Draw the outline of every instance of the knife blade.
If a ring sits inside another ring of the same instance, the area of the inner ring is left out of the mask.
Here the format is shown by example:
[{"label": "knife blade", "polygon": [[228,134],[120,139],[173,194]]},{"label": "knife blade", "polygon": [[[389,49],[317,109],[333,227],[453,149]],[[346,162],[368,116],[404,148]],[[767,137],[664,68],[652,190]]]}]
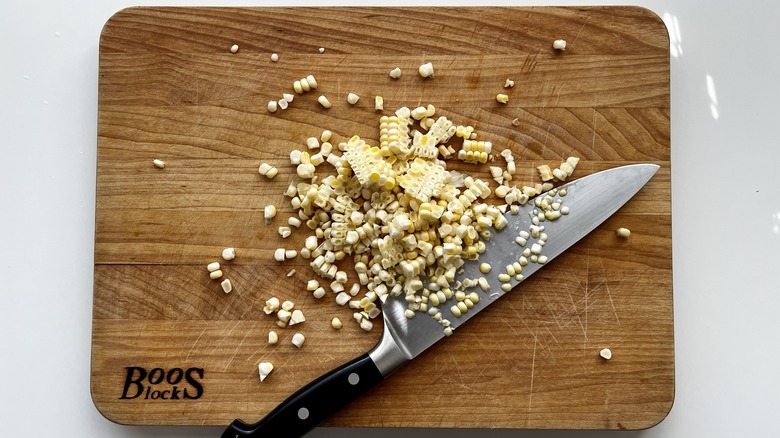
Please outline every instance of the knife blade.
[{"label": "knife blade", "polygon": [[[379,343],[371,351],[315,380],[292,395],[258,423],[249,424],[237,419],[222,433],[222,438],[257,437],[301,437],[317,425],[387,377],[400,366],[413,359],[445,336],[440,322],[421,314],[409,319],[405,314],[408,304],[404,296],[388,298],[382,305],[384,331]],[[561,198],[571,213],[557,220],[541,222],[549,238],[541,249],[549,262],[589,233],[613,214],[639,191],[658,170],[660,166],[649,164],[635,164],[605,170],[560,186],[557,190],[565,188],[568,194]],[[488,263],[498,268],[517,262],[523,249],[514,241],[519,232],[530,228],[536,207],[533,201],[522,206],[518,215],[506,214],[507,226],[494,232],[478,262],[468,261],[455,279],[459,281],[483,276],[487,280],[489,289],[471,309],[457,317],[445,306],[441,306],[442,317],[450,321],[450,328],[455,329],[505,294],[498,279],[499,268],[488,274],[482,274],[479,269],[479,263]],[[527,278],[546,264],[528,263],[522,270],[523,277]],[[513,277],[509,283],[514,287],[520,282]],[[531,246],[538,239],[529,239],[527,246]]]}]

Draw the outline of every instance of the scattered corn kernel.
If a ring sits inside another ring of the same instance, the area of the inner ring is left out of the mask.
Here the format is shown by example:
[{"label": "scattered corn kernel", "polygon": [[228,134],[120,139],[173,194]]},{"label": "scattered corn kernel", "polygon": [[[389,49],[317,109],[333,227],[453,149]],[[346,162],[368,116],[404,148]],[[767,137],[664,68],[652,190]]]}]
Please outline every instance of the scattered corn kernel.
[{"label": "scattered corn kernel", "polygon": [[625,228],[621,227],[616,230],[616,234],[617,236],[622,238],[626,238],[630,237],[631,232],[630,231],[628,228]]},{"label": "scattered corn kernel", "polygon": [[426,78],[430,77],[433,78],[434,76],[434,71],[433,66],[431,62],[430,62],[420,65],[420,66],[418,70],[421,77]]},{"label": "scattered corn kernel", "polygon": [[301,348],[305,340],[305,336],[300,333],[295,333],[292,339],[292,344],[296,346],[297,348]]},{"label": "scattered corn kernel", "polygon": [[508,79],[507,78],[503,88],[511,88],[513,87],[515,83],[513,80]]},{"label": "scattered corn kernel", "polygon": [[273,53],[271,56],[271,61],[274,62],[278,62],[279,58],[279,55],[277,53]]},{"label": "scattered corn kernel", "polygon": [[234,54],[238,52],[239,48],[240,47],[236,44],[235,44],[231,46],[230,51]]},{"label": "scattered corn kernel", "polygon": [[343,325],[339,318],[338,317],[334,317],[331,322],[331,325],[333,329],[339,330],[341,329]]},{"label": "scattered corn kernel", "polygon": [[324,108],[328,109],[332,107],[332,105],[325,95],[321,95],[318,97],[318,101]]},{"label": "scattered corn kernel", "polygon": [[611,359],[612,355],[612,353],[610,349],[609,348],[605,348],[601,350],[599,354],[603,359],[607,360]]},{"label": "scattered corn kernel", "polygon": [[165,167],[165,162],[159,159],[155,159],[154,158],[153,163],[156,167],[161,168],[161,169]]},{"label": "scattered corn kernel", "polygon": [[318,50],[321,54],[325,52],[325,48],[324,47],[320,47]]},{"label": "scattered corn kernel", "polygon": [[235,248],[231,247],[227,248],[225,248],[222,253],[222,258],[227,261],[234,259],[236,254],[235,253]]},{"label": "scattered corn kernel", "polygon": [[274,367],[272,363],[270,362],[261,362],[258,367],[259,373],[259,377],[261,382],[265,380],[269,374],[273,371]]},{"label": "scattered corn kernel", "polygon": [[383,110],[383,97],[379,95],[375,96],[375,110]]},{"label": "scattered corn kernel", "polygon": [[500,103],[504,104],[508,103],[509,99],[509,96],[501,93],[496,95],[496,100]]},{"label": "scattered corn kernel", "polygon": [[401,77],[402,73],[401,69],[397,67],[395,68],[389,72],[389,76],[394,79],[397,79]]},{"label": "scattered corn kernel", "polygon": [[350,92],[347,96],[347,100],[350,105],[353,105],[357,103],[360,97],[357,94],[353,93]]},{"label": "scattered corn kernel", "polygon": [[487,263],[481,263],[479,267],[481,273],[486,274],[490,272],[491,270],[491,265]]},{"label": "scattered corn kernel", "polygon": [[266,224],[270,223],[272,218],[276,216],[276,207],[273,205],[266,205],[264,209],[264,216],[265,222]]},{"label": "scattered corn kernel", "polygon": [[566,48],[566,41],[562,39],[558,39],[553,42],[553,48],[556,50],[565,50]]},{"label": "scattered corn kernel", "polygon": [[214,271],[220,270],[220,263],[218,262],[213,262],[207,265],[207,270],[210,272],[216,272]]},{"label": "scattered corn kernel", "polygon": [[223,272],[220,270],[217,270],[210,272],[210,278],[215,280],[220,278],[223,276]]},{"label": "scattered corn kernel", "polygon": [[275,331],[271,330],[268,334],[268,343],[271,344],[275,344],[277,343],[279,339],[278,335]]},{"label": "scattered corn kernel", "polygon": [[274,253],[274,258],[277,262],[281,262],[285,260],[285,249],[283,248],[277,248]]},{"label": "scattered corn kernel", "polygon": [[226,279],[221,282],[221,286],[225,294],[226,293],[230,293],[233,289],[231,280],[230,279]]},{"label": "scattered corn kernel", "polygon": [[270,314],[275,312],[279,309],[280,305],[280,302],[278,298],[274,297],[273,297],[265,301],[266,302],[264,308],[264,313],[270,315]]},{"label": "scattered corn kernel", "polygon": [[300,309],[295,309],[292,313],[289,323],[289,325],[295,325],[306,321],[305,317],[303,313]]}]

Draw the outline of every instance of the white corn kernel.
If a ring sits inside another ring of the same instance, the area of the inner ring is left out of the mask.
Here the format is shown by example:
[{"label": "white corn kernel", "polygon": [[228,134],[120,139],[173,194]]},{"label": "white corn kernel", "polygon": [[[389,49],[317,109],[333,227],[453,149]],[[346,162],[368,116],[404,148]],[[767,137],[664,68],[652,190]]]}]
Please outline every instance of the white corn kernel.
[{"label": "white corn kernel", "polygon": [[293,309],[295,304],[291,301],[287,300],[281,304],[281,308],[284,310],[289,311]]},{"label": "white corn kernel", "polygon": [[231,292],[233,288],[230,279],[226,279],[221,282],[221,286],[224,292],[225,293],[229,293]]},{"label": "white corn kernel", "polygon": [[548,260],[548,257],[544,255],[539,255],[537,259],[537,263],[541,264],[545,264]]},{"label": "white corn kernel", "polygon": [[482,263],[479,268],[481,273],[486,274],[490,272],[491,270],[491,265],[487,263]]},{"label": "white corn kernel", "polygon": [[210,272],[216,272],[214,271],[220,270],[220,263],[218,262],[213,262],[207,265],[207,270]]},{"label": "white corn kernel", "polygon": [[365,331],[369,331],[373,328],[373,324],[369,319],[365,318],[360,320],[359,325],[360,323],[360,328],[364,330]]},{"label": "white corn kernel", "polygon": [[542,246],[537,243],[534,243],[531,247],[530,249],[532,254],[539,255],[537,254],[541,254],[542,250]]},{"label": "white corn kernel", "polygon": [[306,82],[307,82],[311,89],[316,89],[318,86],[317,82],[314,77],[314,76],[310,74],[305,78]]},{"label": "white corn kernel", "polygon": [[612,353],[610,349],[609,348],[605,348],[601,350],[599,354],[602,358],[606,360],[610,360],[612,356]]},{"label": "white corn kernel", "polygon": [[301,224],[302,226],[302,221],[296,217],[292,216],[293,217],[288,218],[288,224],[296,228],[300,228]]},{"label": "white corn kernel", "polygon": [[348,293],[342,291],[342,292],[338,293],[335,299],[337,304],[340,306],[343,306],[349,302],[351,297]]},{"label": "white corn kernel", "polygon": [[230,248],[225,248],[222,253],[222,258],[225,260],[231,260],[235,258],[235,248],[229,247]]},{"label": "white corn kernel", "polygon": [[286,250],[285,253],[285,257],[286,259],[290,259],[295,258],[298,254],[298,252],[296,250],[292,249],[290,250]]},{"label": "white corn kernel", "polygon": [[324,130],[321,135],[320,137],[320,141],[324,143],[327,142],[329,142],[332,136],[332,132],[329,130]]},{"label": "white corn kernel", "polygon": [[304,315],[302,311],[299,309],[295,309],[292,313],[289,323],[289,325],[295,325],[303,322],[306,320]]},{"label": "white corn kernel", "polygon": [[280,110],[285,110],[288,108],[289,104],[289,102],[283,98],[277,101],[277,104]]},{"label": "white corn kernel", "polygon": [[312,295],[316,298],[319,299],[325,296],[326,294],[326,290],[322,287],[318,287],[318,288],[314,290]]},{"label": "white corn kernel", "polygon": [[211,272],[210,273],[210,278],[215,280],[221,278],[223,274],[221,270],[216,270]]},{"label": "white corn kernel", "polygon": [[305,340],[305,336],[300,333],[295,333],[292,339],[292,344],[296,346],[297,348],[301,348]]},{"label": "white corn kernel", "polygon": [[154,158],[153,163],[156,167],[161,168],[161,169],[165,167],[165,162],[159,159],[155,159]]},{"label": "white corn kernel", "polygon": [[622,238],[626,238],[630,237],[631,232],[630,231],[628,228],[625,228],[621,227],[616,230],[616,234],[617,236]]},{"label": "white corn kernel", "polygon": [[276,207],[273,205],[266,205],[264,209],[264,216],[265,222],[266,224],[270,223],[272,218],[276,216]]},{"label": "white corn kernel", "polygon": [[267,376],[271,373],[274,368],[272,363],[270,362],[261,362],[258,367],[259,373],[259,377],[261,382],[265,380]]},{"label": "white corn kernel", "polygon": [[503,283],[501,286],[502,291],[507,292],[508,292],[512,289],[512,285],[511,284],[507,282],[508,283]]},{"label": "white corn kernel", "polygon": [[485,291],[489,290],[491,288],[490,287],[485,277],[480,277],[477,283],[482,290]]},{"label": "white corn kernel", "polygon": [[375,110],[383,110],[383,97],[379,95],[375,96]]},{"label": "white corn kernel", "polygon": [[290,269],[292,270],[288,271],[287,275],[286,275],[288,278],[293,276],[296,272],[296,269]]},{"label": "white corn kernel", "polygon": [[279,299],[275,297],[273,297],[265,301],[266,302],[264,308],[264,313],[269,315],[279,309],[280,303]]},{"label": "white corn kernel", "polygon": [[272,62],[278,62],[279,58],[279,55],[277,53],[273,53],[270,58]]},{"label": "white corn kernel", "polygon": [[496,100],[500,103],[504,104],[508,103],[509,99],[509,96],[505,94],[497,94],[496,96]]},{"label": "white corn kernel", "polygon": [[359,97],[357,94],[353,93],[349,93],[347,97],[347,100],[350,105],[353,105],[357,103],[359,99]]},{"label": "white corn kernel", "polygon": [[285,249],[283,248],[277,248],[274,253],[274,258],[277,262],[281,262],[285,260]]},{"label": "white corn kernel", "polygon": [[278,232],[281,236],[282,238],[286,238],[290,236],[292,232],[291,228],[286,226],[282,226],[278,227]]},{"label": "white corn kernel", "polygon": [[319,282],[316,280],[312,279],[307,281],[307,291],[312,291],[316,290],[319,286]]},{"label": "white corn kernel", "polygon": [[295,80],[297,81],[294,81],[293,86],[294,91],[298,94],[302,94],[304,90],[303,89],[301,82],[299,80]]},{"label": "white corn kernel", "polygon": [[434,71],[433,66],[431,62],[430,62],[423,64],[419,67],[418,71],[421,77],[426,78],[430,77],[433,78],[434,76]]},{"label": "white corn kernel", "polygon": [[271,344],[276,344],[278,341],[278,335],[275,331],[271,330],[268,334],[268,343]]},{"label": "white corn kernel", "polygon": [[558,39],[553,42],[553,48],[556,50],[565,50],[566,48],[566,41],[562,39]]},{"label": "white corn kernel", "polygon": [[230,51],[234,54],[238,52],[239,48],[240,47],[236,44],[235,44],[231,46]]},{"label": "white corn kernel", "polygon": [[332,329],[333,328],[337,330],[341,329],[343,325],[339,318],[335,317],[334,317],[331,322]]},{"label": "white corn kernel", "polygon": [[394,79],[397,79],[401,77],[402,73],[400,68],[397,67],[395,68],[389,72],[389,76]]},{"label": "white corn kernel", "polygon": [[311,137],[306,140],[306,144],[309,150],[310,149],[315,149],[320,147],[320,144],[318,139],[314,137]]},{"label": "white corn kernel", "polygon": [[325,108],[328,109],[332,107],[332,105],[329,101],[326,96],[322,95],[321,94],[318,98],[318,102]]},{"label": "white corn kernel", "polygon": [[506,80],[504,87],[505,88],[512,88],[514,85],[515,84],[513,80],[507,79]]}]

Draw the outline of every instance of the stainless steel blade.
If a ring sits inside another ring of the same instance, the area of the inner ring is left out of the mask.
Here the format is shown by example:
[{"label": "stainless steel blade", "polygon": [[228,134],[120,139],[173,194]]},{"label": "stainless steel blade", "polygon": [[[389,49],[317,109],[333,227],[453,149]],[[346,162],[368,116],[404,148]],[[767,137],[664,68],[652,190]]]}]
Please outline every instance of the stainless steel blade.
[{"label": "stainless steel blade", "polygon": [[[599,172],[563,185],[557,189],[566,188],[567,195],[561,198],[564,206],[569,207],[570,213],[557,220],[541,222],[549,238],[543,248],[543,254],[548,257],[548,262],[585,236],[614,213],[640,190],[660,167],[649,163],[623,166]],[[495,231],[491,240],[486,243],[486,250],[479,260],[466,262],[458,279],[485,277],[491,287],[487,294],[477,288],[482,298],[472,309],[457,318],[449,311],[452,301],[440,307],[443,317],[449,320],[454,330],[504,294],[497,276],[505,271],[504,267],[518,260],[524,248],[514,242],[520,230],[528,230],[531,223],[530,215],[536,207],[532,201],[522,207],[518,215],[506,214],[509,223],[502,231]],[[419,313],[410,320],[404,315],[408,304],[402,295],[387,300],[382,306],[385,328],[406,359],[412,359],[439,340],[444,337],[442,325],[427,315]],[[522,275],[526,278],[545,265],[530,263],[522,269]],[[494,267],[490,274],[480,274],[479,263],[488,262]],[[530,247],[537,239],[530,238],[526,247]],[[512,278],[511,284],[515,286],[518,282]]]}]

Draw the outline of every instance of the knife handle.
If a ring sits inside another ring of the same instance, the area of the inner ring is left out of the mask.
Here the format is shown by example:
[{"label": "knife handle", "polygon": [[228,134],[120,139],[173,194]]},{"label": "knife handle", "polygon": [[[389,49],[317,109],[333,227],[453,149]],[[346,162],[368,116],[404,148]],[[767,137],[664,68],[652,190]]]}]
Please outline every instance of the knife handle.
[{"label": "knife handle", "polygon": [[338,411],[383,380],[383,376],[367,353],[366,354],[320,377],[296,392],[259,422],[254,424],[248,424],[237,419],[222,433],[221,438],[257,437],[261,438],[290,437],[288,438],[301,437],[327,418]]}]

